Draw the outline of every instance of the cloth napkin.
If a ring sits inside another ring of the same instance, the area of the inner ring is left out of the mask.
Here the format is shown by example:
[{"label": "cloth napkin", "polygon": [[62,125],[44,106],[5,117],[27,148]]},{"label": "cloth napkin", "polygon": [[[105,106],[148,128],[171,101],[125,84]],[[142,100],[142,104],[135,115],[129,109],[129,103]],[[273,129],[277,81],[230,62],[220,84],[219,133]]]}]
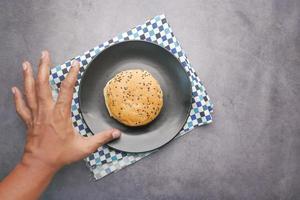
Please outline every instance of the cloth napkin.
[{"label": "cloth napkin", "polygon": [[[73,95],[72,106],[72,119],[74,128],[83,136],[91,136],[92,133],[84,122],[80,113],[79,100],[78,95],[79,83],[88,63],[99,53],[113,44],[127,40],[146,40],[158,44],[166,49],[176,56],[188,75],[192,86],[192,107],[186,123],[176,138],[178,138],[198,126],[211,123],[212,119],[211,113],[213,110],[213,106],[204,86],[188,60],[185,53],[182,49],[173,33],[173,32],[164,15],[159,15],[147,21],[143,24],[137,26],[126,32],[119,34],[115,37],[93,48],[79,56],[77,56],[67,61],[63,64],[55,67],[51,69],[50,77],[50,81],[54,97],[57,97],[61,83],[65,78],[71,66],[71,62],[75,59],[80,62],[80,71]],[[107,175],[117,171],[138,161],[154,152],[154,151],[143,153],[128,153],[112,149],[106,145],[104,145],[91,155],[84,159],[95,180],[100,179]]]}]

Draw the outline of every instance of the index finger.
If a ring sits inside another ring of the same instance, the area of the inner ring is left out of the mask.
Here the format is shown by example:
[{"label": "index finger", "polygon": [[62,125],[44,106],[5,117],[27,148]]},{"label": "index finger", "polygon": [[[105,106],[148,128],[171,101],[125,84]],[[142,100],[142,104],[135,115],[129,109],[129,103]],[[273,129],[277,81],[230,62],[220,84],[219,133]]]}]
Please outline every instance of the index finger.
[{"label": "index finger", "polygon": [[77,75],[79,71],[79,63],[78,61],[74,61],[72,64],[72,66],[67,76],[61,85],[60,90],[56,104],[56,106],[61,108],[62,109],[66,112],[70,113],[71,103],[72,103],[73,91],[75,84],[77,80]]}]

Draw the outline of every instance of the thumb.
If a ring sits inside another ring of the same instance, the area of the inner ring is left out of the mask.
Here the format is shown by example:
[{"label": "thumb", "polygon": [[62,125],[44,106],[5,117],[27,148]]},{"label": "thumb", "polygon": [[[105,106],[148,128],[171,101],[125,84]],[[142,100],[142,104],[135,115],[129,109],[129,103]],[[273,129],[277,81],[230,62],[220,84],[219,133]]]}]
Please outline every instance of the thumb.
[{"label": "thumb", "polygon": [[98,133],[93,136],[87,137],[85,143],[86,141],[87,150],[88,148],[89,153],[93,153],[94,152],[101,146],[111,141],[120,137],[121,136],[121,132],[117,129],[109,129]]}]

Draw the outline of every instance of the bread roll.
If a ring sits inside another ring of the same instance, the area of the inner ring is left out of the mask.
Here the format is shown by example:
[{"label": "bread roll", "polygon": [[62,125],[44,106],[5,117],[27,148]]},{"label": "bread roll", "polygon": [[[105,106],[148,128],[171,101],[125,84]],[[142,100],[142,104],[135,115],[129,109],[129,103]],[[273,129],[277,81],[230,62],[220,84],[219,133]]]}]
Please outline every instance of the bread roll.
[{"label": "bread roll", "polygon": [[159,114],[163,105],[163,93],[157,80],[148,72],[144,70],[136,69],[129,70],[123,71],[115,75],[106,85],[103,92],[104,92],[105,103],[109,113],[111,117],[128,126],[140,126],[145,125],[149,123],[155,119]]}]

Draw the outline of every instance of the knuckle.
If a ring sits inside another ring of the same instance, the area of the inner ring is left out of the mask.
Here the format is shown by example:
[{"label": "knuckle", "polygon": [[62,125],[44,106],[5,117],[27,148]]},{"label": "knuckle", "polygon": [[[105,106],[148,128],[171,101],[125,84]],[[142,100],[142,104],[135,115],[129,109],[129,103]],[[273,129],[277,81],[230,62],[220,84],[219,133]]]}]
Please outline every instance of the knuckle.
[{"label": "knuckle", "polygon": [[113,136],[109,133],[105,133],[103,136],[102,140],[99,142],[104,142],[111,139],[112,137]]},{"label": "knuckle", "polygon": [[106,136],[104,137],[97,142],[98,144],[98,146],[102,146],[104,144],[108,142],[113,138],[109,136]]},{"label": "knuckle", "polygon": [[25,99],[30,101],[32,98],[32,93],[29,92],[31,91],[29,91],[26,89],[25,88],[24,97]]},{"label": "knuckle", "polygon": [[27,127],[29,127],[29,128],[33,126],[33,122],[32,122],[31,118],[27,118],[29,119],[25,119],[25,124],[26,122]]},{"label": "knuckle", "polygon": [[68,80],[67,79],[63,81],[61,86],[63,89],[67,89],[68,90],[72,89],[73,86],[72,83]]},{"label": "knuckle", "polygon": [[37,78],[37,81],[36,81],[38,85],[41,85],[48,84],[49,81],[48,76],[41,75],[39,74]]},{"label": "knuckle", "polygon": [[45,103],[49,100],[48,99],[44,94],[45,93],[39,92],[38,91],[37,96],[39,100],[39,102],[44,103]]},{"label": "knuckle", "polygon": [[22,112],[22,108],[21,110],[20,106],[17,105],[16,108],[16,112],[20,114]]},{"label": "knuckle", "polygon": [[15,105],[15,108],[18,113],[22,112],[22,109],[23,111],[21,104],[20,106],[20,102],[17,101]]},{"label": "knuckle", "polygon": [[77,78],[77,73],[78,73],[76,69],[74,68],[73,67],[69,73],[69,78],[73,80],[71,81],[75,81]]},{"label": "knuckle", "polygon": [[40,86],[46,83],[45,78],[44,78],[40,76],[39,76],[37,80],[37,85]]}]

